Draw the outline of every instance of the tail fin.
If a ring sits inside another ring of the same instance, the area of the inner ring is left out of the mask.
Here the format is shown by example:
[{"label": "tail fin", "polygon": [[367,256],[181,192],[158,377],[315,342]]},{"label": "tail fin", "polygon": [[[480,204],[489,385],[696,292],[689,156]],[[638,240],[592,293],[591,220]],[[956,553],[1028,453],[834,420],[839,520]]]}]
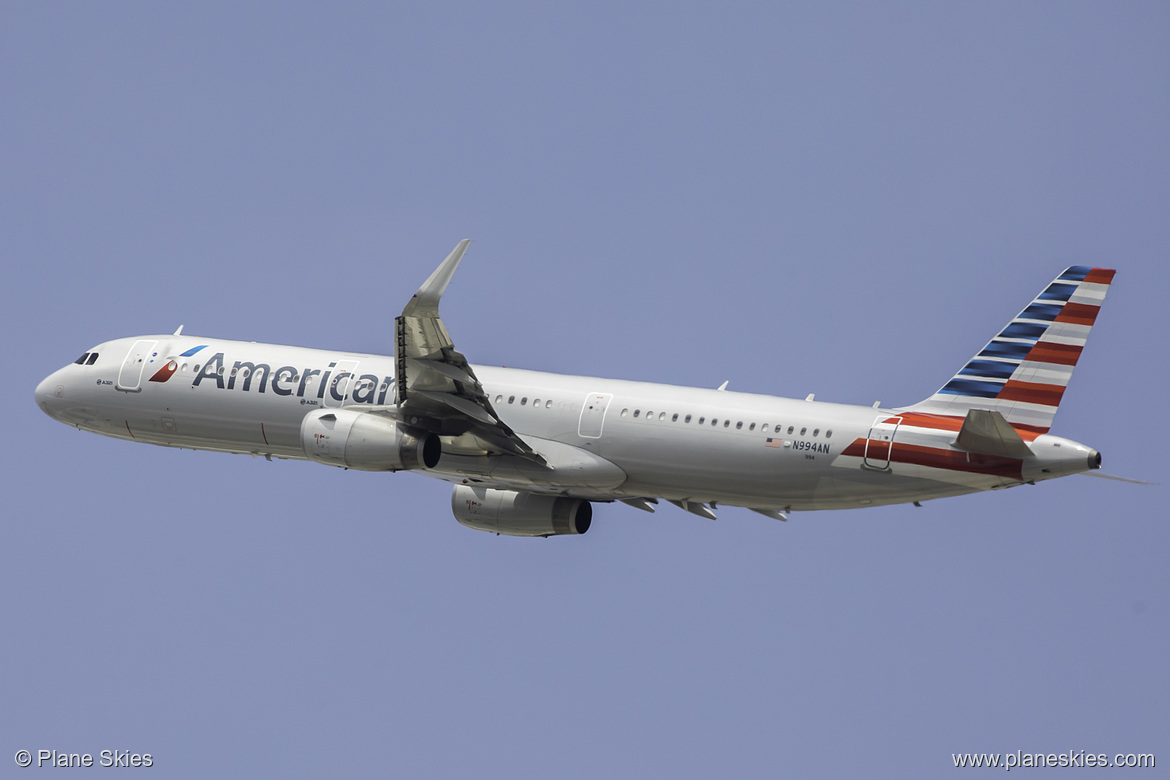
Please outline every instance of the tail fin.
[{"label": "tail fin", "polygon": [[1016,428],[1042,433],[1047,432],[1115,272],[1110,269],[1075,266],[1069,268],[1044,289],[1034,300],[934,395],[906,410],[963,417],[971,408],[998,411]]}]

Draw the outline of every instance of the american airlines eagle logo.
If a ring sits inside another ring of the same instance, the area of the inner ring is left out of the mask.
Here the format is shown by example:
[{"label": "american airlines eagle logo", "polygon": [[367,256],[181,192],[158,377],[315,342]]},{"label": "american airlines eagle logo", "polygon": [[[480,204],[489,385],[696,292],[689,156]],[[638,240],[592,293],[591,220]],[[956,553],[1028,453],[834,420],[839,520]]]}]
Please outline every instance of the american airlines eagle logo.
[{"label": "american airlines eagle logo", "polygon": [[154,382],[164,382],[168,381],[178,368],[178,363],[174,360],[170,360],[159,369],[154,375],[150,377],[149,381]]},{"label": "american airlines eagle logo", "polygon": [[[176,360],[172,359],[166,362],[148,381],[153,382],[164,383],[169,380],[178,368],[178,364]],[[191,357],[208,345],[199,345],[181,353],[180,357]]]}]

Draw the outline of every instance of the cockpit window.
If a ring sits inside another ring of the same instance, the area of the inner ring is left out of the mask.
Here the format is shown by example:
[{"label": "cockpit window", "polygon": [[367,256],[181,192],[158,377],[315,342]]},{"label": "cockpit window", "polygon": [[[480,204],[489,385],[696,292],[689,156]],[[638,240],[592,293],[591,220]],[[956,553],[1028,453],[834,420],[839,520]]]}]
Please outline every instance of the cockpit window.
[{"label": "cockpit window", "polygon": [[90,353],[86,353],[82,354],[79,358],[74,361],[74,364],[80,365],[84,365],[86,360],[89,358]]},{"label": "cockpit window", "polygon": [[94,353],[90,353],[89,357],[85,365],[93,365],[97,360],[99,356],[99,353],[95,352]]}]

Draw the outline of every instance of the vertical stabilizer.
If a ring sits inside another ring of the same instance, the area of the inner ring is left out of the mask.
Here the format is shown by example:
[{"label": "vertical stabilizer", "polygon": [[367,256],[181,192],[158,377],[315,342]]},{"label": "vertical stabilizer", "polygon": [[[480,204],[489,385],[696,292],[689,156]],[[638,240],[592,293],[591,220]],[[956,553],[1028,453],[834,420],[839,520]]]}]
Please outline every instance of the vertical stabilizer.
[{"label": "vertical stabilizer", "polygon": [[1048,431],[1063,394],[1105,297],[1115,270],[1075,266],[1069,268],[1044,289],[1035,299],[933,396],[905,410],[964,417],[971,408],[999,412],[1014,428],[1043,433]]}]

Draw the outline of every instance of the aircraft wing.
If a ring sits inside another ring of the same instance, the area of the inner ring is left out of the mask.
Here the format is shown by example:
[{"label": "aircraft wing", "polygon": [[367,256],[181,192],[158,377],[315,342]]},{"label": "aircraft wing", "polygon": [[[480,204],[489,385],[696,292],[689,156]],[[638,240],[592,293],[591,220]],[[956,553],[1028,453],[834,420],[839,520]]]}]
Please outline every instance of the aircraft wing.
[{"label": "aircraft wing", "polygon": [[398,416],[410,424],[443,435],[473,434],[496,452],[518,455],[543,466],[546,462],[508,426],[500,420],[466,358],[456,349],[438,311],[439,302],[470,242],[464,239],[430,276],[411,299],[395,322],[396,394]]}]

